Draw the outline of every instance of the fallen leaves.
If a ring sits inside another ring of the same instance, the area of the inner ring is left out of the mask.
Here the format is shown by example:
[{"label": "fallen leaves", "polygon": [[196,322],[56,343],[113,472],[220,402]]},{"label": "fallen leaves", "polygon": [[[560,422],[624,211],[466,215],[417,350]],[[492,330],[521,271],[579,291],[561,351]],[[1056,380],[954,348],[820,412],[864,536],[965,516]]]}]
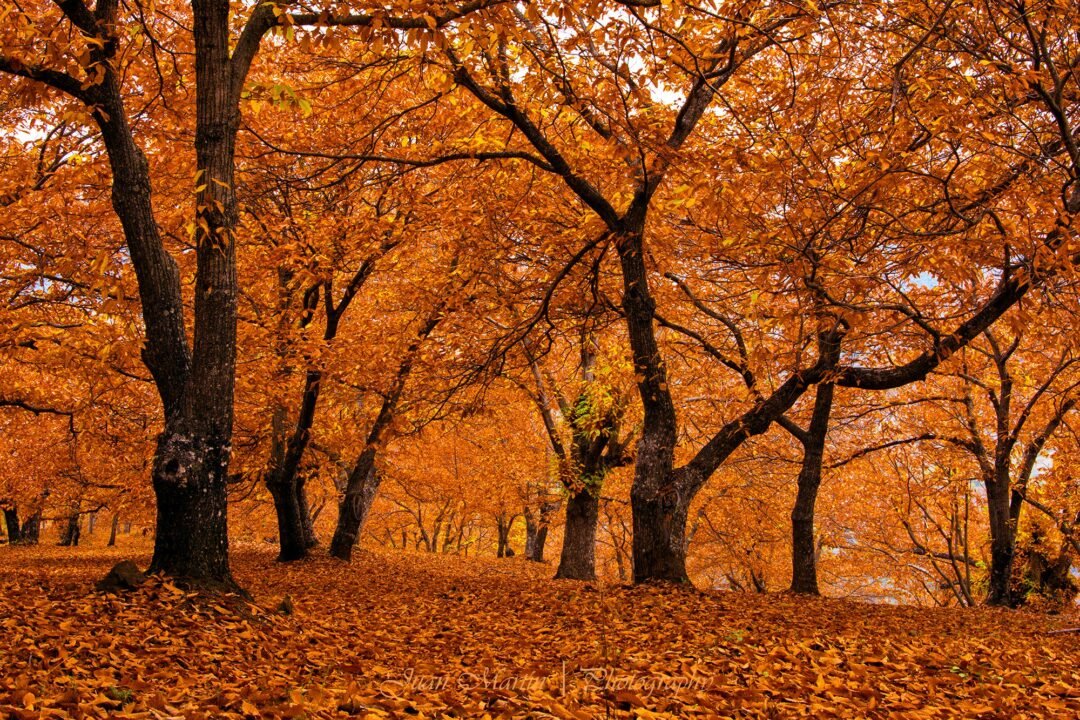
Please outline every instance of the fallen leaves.
[{"label": "fallen leaves", "polygon": [[[259,601],[254,605],[229,597],[203,597],[155,577],[131,594],[111,595],[89,590],[114,560],[97,550],[59,551],[53,548],[0,548],[0,653],[0,712],[15,718],[425,718],[448,717],[622,718],[745,717],[1034,718],[1080,716],[1080,636],[1049,633],[1071,619],[992,610],[921,610],[792,597],[703,593],[679,587],[603,587],[546,579],[549,568],[523,562],[364,554],[351,565],[321,559],[298,565],[277,565],[268,554],[244,553],[234,563],[235,574]],[[291,598],[292,614],[279,612],[284,596]]]}]

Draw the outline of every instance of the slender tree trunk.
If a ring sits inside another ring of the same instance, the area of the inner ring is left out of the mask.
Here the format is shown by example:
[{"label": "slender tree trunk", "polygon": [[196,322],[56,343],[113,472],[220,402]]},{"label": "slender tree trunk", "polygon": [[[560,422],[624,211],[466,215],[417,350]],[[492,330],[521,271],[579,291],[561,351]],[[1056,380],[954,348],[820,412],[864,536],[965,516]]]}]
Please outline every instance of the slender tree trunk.
[{"label": "slender tree trunk", "polygon": [[20,542],[20,525],[17,508],[14,504],[9,507],[4,508],[3,514],[7,531],[8,543],[13,544]]},{"label": "slender tree trunk", "polygon": [[834,393],[834,386],[828,382],[817,387],[813,413],[809,429],[805,436],[803,461],[798,480],[798,489],[796,501],[791,513],[792,531],[792,573],[791,592],[819,595],[817,573],[817,546],[815,540],[815,506],[822,475],[823,457]]},{"label": "slender tree trunk", "polygon": [[555,577],[559,579],[592,580],[596,579],[595,564],[595,555],[596,535],[599,513],[599,499],[591,488],[585,487],[568,498],[566,508],[565,532],[560,561]]},{"label": "slender tree trunk", "polygon": [[1010,516],[1010,495],[1007,481],[996,479],[986,483],[986,487],[991,541],[991,562],[989,582],[989,592],[985,602],[989,605],[1010,607],[1014,604],[1009,588],[1015,549],[1015,531]]},{"label": "slender tree trunk", "polygon": [[338,523],[329,550],[331,556],[347,561],[351,559],[351,555],[377,492],[381,478],[375,467],[377,450],[370,445],[361,455],[349,476],[345,493],[339,507]]},{"label": "slender tree trunk", "polygon": [[116,541],[119,522],[119,513],[114,511],[112,519],[109,538],[107,543],[107,547],[112,547],[116,545]]},{"label": "slender tree trunk", "polygon": [[93,535],[96,528],[97,516],[97,511],[89,513],[87,519],[87,535]]}]

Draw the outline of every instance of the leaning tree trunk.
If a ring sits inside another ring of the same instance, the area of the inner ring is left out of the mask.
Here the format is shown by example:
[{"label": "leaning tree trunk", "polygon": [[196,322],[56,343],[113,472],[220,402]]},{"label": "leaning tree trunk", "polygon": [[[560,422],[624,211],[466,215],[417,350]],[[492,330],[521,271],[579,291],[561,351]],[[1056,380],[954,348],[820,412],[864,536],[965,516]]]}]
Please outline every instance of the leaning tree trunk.
[{"label": "leaning tree trunk", "polygon": [[791,591],[797,593],[819,595],[817,573],[817,548],[815,540],[815,505],[822,477],[822,464],[835,387],[830,383],[818,385],[810,427],[805,437],[803,462],[798,479],[797,498],[791,513],[792,531],[792,574]]},{"label": "leaning tree trunk", "polygon": [[6,525],[8,541],[11,545],[20,542],[20,525],[17,508],[13,505],[5,508],[3,512],[5,525]]},{"label": "leaning tree trunk", "polygon": [[677,424],[674,404],[667,380],[666,370],[656,338],[654,322],[655,304],[650,292],[643,250],[643,235],[647,198],[643,198],[645,205],[638,206],[637,200],[625,219],[626,231],[617,244],[623,280],[623,307],[633,358],[638,390],[644,415],[631,492],[631,506],[633,518],[633,557],[635,582],[658,581],[689,582],[685,567],[686,549],[686,523],[691,496],[677,491],[678,481],[673,472],[674,452],[677,436]]},{"label": "leaning tree trunk", "polygon": [[596,576],[595,567],[595,554],[596,532],[599,514],[599,499],[591,488],[585,487],[567,499],[564,539],[558,568],[554,577],[558,579],[595,580]]},{"label": "leaning tree trunk", "polygon": [[345,493],[340,503],[338,522],[329,550],[330,556],[347,561],[351,559],[352,552],[374,500],[382,477],[375,468],[377,450],[374,446],[368,446],[361,455],[349,475]]}]

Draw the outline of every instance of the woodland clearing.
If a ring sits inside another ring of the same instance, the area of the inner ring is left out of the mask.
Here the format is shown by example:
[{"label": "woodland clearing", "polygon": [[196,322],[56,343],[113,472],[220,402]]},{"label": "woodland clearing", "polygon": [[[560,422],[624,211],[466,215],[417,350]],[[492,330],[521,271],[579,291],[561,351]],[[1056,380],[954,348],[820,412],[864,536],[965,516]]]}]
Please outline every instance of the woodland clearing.
[{"label": "woodland clearing", "polygon": [[[991,609],[921,609],[775,594],[710,593],[668,585],[629,586],[550,580],[550,567],[515,559],[455,558],[364,551],[349,565],[325,557],[291,565],[276,563],[269,548],[243,548],[235,556],[236,578],[254,594],[253,605],[225,596],[198,596],[155,577],[130,594],[92,592],[92,583],[131,549],[40,547],[0,547],[0,643],[6,658],[0,666],[0,711],[16,718],[200,718],[463,717],[654,718],[708,717],[1075,718],[1080,714],[1080,634],[1058,631],[1079,625],[1077,617]],[[280,609],[287,594],[292,613]]]}]

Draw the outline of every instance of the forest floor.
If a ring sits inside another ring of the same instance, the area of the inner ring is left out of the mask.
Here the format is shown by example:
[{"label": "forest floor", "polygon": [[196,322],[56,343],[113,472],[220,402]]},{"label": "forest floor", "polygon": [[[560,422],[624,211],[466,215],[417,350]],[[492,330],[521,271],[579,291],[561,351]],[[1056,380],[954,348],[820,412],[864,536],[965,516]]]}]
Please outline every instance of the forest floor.
[{"label": "forest floor", "polygon": [[[235,552],[234,575],[254,595],[255,603],[199,596],[154,578],[129,595],[92,592],[92,586],[124,552],[116,550],[0,547],[0,716],[20,718],[329,718],[336,717],[707,718],[1080,718],[1080,634],[1052,632],[1080,624],[1080,617],[992,610],[932,610],[859,604],[836,600],[706,593],[684,588],[603,586],[547,579],[551,569],[515,559],[502,561],[361,553],[350,566],[322,558],[290,567],[275,563],[270,549]],[[292,598],[292,614],[279,610],[285,594]]]}]

